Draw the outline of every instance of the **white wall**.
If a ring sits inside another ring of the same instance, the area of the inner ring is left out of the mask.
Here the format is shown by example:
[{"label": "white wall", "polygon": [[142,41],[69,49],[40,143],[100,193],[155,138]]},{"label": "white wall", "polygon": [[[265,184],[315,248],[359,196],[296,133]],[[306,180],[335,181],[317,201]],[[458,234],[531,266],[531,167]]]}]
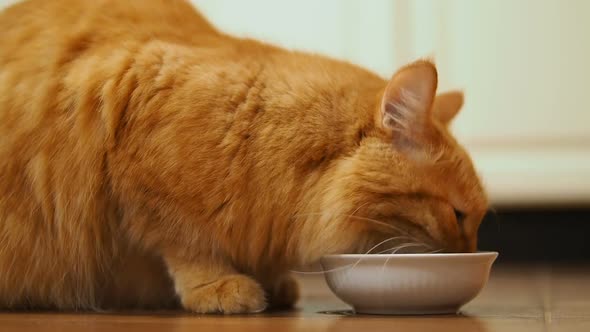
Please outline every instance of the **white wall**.
[{"label": "white wall", "polygon": [[20,0],[0,0],[0,8],[2,8],[11,4],[18,2]]},{"label": "white wall", "polygon": [[373,0],[369,1],[351,0],[252,0],[245,1],[228,0],[193,0],[197,7],[217,25],[227,32],[242,36],[254,37],[287,47],[316,52],[361,63],[370,68],[385,75],[389,75],[395,69],[393,46],[391,39],[394,23],[391,19],[391,14],[394,10],[395,2],[388,0]]}]

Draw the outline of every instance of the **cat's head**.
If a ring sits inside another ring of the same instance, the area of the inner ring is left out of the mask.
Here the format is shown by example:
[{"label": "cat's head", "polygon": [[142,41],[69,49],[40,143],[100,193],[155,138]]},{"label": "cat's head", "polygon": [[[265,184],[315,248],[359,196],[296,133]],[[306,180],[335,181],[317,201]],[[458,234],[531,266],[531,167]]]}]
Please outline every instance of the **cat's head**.
[{"label": "cat's head", "polygon": [[417,245],[415,249],[460,252],[476,251],[477,231],[488,206],[487,199],[468,154],[449,133],[448,126],[463,104],[463,96],[459,91],[436,96],[437,84],[437,72],[435,66],[427,61],[418,61],[399,70],[376,98],[372,119],[373,125],[362,133],[362,138],[351,153],[335,162],[323,185],[321,197],[318,207],[322,213],[319,221],[324,235],[323,244],[333,252],[361,252],[388,238],[396,237],[396,241],[385,242],[377,251],[402,243],[419,243],[427,246]]}]

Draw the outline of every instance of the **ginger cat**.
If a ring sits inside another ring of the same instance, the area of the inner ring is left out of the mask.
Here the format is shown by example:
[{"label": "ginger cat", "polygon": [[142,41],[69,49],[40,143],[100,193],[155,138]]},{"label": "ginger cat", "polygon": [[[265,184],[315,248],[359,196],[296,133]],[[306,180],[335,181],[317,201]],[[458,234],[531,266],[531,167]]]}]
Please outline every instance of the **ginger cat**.
[{"label": "ginger cat", "polygon": [[431,247],[451,251],[473,251],[476,247],[476,233],[488,203],[468,155],[446,129],[463,104],[460,92],[436,96],[437,72],[433,63],[421,60],[402,68],[388,81],[354,65],[315,55],[290,51],[248,39],[233,38],[216,30],[185,0],[30,0],[15,5],[0,13],[0,308],[106,309],[182,307],[196,313],[254,313],[271,306],[291,306],[297,299],[297,285],[287,272],[331,253],[365,252],[381,241],[402,235]]}]

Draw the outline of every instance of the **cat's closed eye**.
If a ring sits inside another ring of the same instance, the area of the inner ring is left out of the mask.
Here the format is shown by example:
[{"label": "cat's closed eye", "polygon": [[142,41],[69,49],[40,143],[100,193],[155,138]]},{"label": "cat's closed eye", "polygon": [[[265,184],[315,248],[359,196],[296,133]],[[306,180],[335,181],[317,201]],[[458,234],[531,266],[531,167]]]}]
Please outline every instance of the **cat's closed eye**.
[{"label": "cat's closed eye", "polygon": [[455,208],[454,207],[454,212],[457,222],[460,226],[462,225],[466,216],[465,213]]}]

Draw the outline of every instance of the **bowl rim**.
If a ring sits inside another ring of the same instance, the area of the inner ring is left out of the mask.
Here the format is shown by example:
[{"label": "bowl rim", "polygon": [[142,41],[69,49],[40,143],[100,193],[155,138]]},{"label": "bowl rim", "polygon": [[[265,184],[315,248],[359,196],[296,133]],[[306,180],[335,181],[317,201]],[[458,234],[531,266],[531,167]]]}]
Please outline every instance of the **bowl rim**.
[{"label": "bowl rim", "polygon": [[402,258],[431,259],[436,257],[445,258],[468,258],[466,257],[473,258],[491,258],[491,257],[495,258],[500,254],[495,251],[480,251],[482,252],[468,253],[414,253],[386,254],[334,254],[322,256],[322,259],[344,258],[359,259],[364,259],[362,260],[371,259],[391,259]]}]

